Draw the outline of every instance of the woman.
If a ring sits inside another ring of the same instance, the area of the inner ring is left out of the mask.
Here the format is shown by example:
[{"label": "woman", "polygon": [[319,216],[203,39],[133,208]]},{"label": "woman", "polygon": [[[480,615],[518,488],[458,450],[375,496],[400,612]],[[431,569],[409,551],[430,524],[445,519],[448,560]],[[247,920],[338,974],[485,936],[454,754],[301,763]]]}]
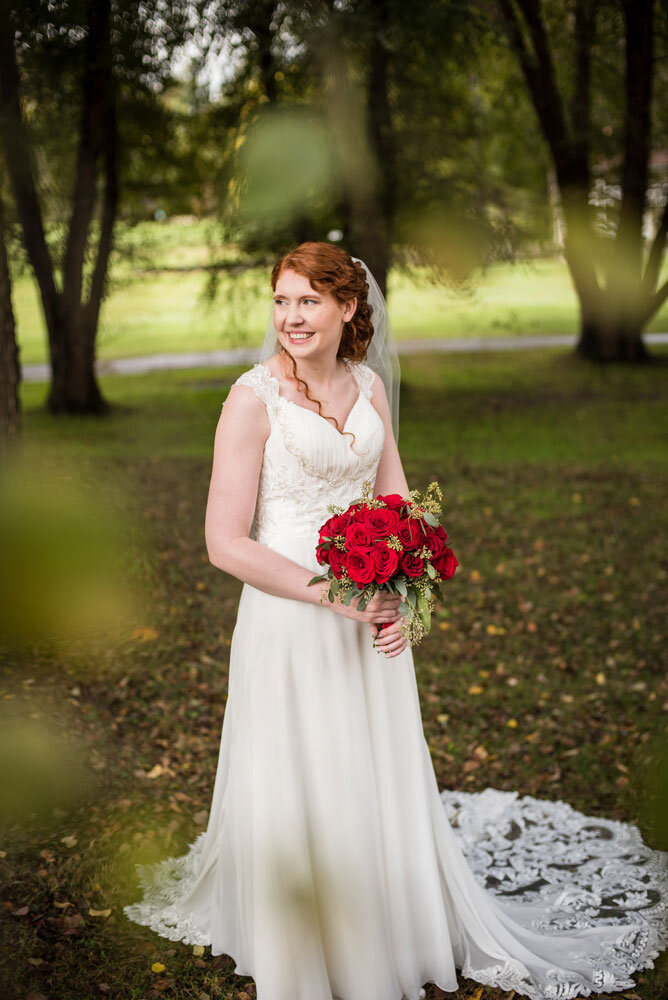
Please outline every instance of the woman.
[{"label": "woman", "polygon": [[[398,630],[398,597],[378,594],[364,610],[323,600],[325,584],[308,585],[321,568],[314,557],[319,526],[329,517],[328,504],[347,506],[370,480],[376,494],[409,493],[396,443],[397,386],[392,374],[392,338],[384,301],[367,267],[337,246],[306,242],[280,259],[272,270],[273,311],[262,361],[237,379],[225,402],[216,432],[205,536],[212,563],[244,582],[231,646],[229,684],[219,761],[208,826],[184,857],[141,869],[145,897],[125,913],[164,936],[234,956],[236,973],[254,976],[259,1000],[417,1000],[428,981],[449,992],[458,989],[457,969],[470,978],[535,998],[572,997],[632,987],[631,971],[649,966],[668,940],[663,917],[667,896],[664,857],[645,848],[633,826],[584,817],[567,806],[489,789],[479,794],[439,793],[422,725],[412,656]],[[457,817],[458,840],[445,809]]]}]

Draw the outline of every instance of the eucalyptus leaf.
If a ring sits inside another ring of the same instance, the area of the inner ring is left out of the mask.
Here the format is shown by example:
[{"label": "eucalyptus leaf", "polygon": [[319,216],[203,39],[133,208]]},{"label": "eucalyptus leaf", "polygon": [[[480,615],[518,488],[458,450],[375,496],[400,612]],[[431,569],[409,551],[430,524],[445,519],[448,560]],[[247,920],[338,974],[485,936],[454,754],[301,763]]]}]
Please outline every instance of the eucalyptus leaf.
[{"label": "eucalyptus leaf", "polygon": [[407,593],[408,602],[411,607],[416,607],[417,601],[415,592],[412,588],[408,590],[408,595]]},{"label": "eucalyptus leaf", "polygon": [[327,579],[327,575],[323,573],[323,575],[313,577],[308,583],[307,585],[309,586],[316,583]]},{"label": "eucalyptus leaf", "polygon": [[407,587],[405,581],[401,579],[395,579],[395,585],[396,591],[405,598],[407,595]]},{"label": "eucalyptus leaf", "polygon": [[428,576],[433,580],[437,577],[437,573],[433,566],[429,561],[426,565]]},{"label": "eucalyptus leaf", "polygon": [[406,616],[410,613],[410,606],[406,602],[402,601],[399,605],[398,610],[401,616]]},{"label": "eucalyptus leaf", "polygon": [[439,522],[433,514],[429,511],[425,511],[423,515],[422,515],[427,524],[428,524],[432,527],[438,527]]}]

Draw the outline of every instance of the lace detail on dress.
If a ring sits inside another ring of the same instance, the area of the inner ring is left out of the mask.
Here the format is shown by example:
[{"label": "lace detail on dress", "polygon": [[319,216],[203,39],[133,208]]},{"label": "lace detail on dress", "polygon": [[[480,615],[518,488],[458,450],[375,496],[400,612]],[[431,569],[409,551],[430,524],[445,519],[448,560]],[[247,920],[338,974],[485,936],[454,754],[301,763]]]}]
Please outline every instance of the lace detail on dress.
[{"label": "lace detail on dress", "polygon": [[[535,907],[540,916],[522,925],[544,934],[576,934],[582,929],[624,925],[619,937],[608,943],[596,942],[596,952],[569,951],[569,957],[586,965],[586,973],[554,968],[545,973],[552,986],[536,988],[521,961],[477,970],[467,963],[461,973],[481,983],[515,990],[536,1000],[554,997],[559,1000],[634,987],[630,974],[640,968],[653,967],[653,961],[668,944],[668,853],[647,848],[636,825],[584,814],[565,803],[489,788],[480,793],[444,790],[440,794],[451,826],[475,878],[484,889],[491,891],[511,916],[517,919],[523,906]],[[629,931],[629,923],[638,925]]]},{"label": "lace detail on dress", "polygon": [[232,385],[242,385],[250,387],[266,406],[269,418],[272,424],[279,404],[278,382],[270,377],[268,379],[268,370],[265,365],[255,364],[253,368],[241,374]]},{"label": "lace detail on dress", "polygon": [[196,922],[194,915],[184,916],[183,899],[195,884],[198,864],[207,834],[203,831],[189,847],[186,854],[177,858],[171,857],[152,865],[136,865],[140,886],[144,890],[141,902],[123,907],[123,912],[136,923],[149,927],[161,936],[173,941],[180,941],[188,945],[211,945],[209,937]]},{"label": "lace detail on dress", "polygon": [[290,536],[314,536],[314,548],[318,529],[327,518],[329,504],[346,505],[361,494],[365,480],[374,481],[384,441],[384,428],[380,417],[370,401],[375,373],[367,365],[347,363],[361,390],[345,424],[356,434],[352,448],[350,435],[342,435],[323,417],[281,396],[278,381],[266,365],[257,363],[234,383],[250,386],[267,407],[271,428],[266,444],[258,490],[252,536],[270,547],[278,543],[288,527]]}]

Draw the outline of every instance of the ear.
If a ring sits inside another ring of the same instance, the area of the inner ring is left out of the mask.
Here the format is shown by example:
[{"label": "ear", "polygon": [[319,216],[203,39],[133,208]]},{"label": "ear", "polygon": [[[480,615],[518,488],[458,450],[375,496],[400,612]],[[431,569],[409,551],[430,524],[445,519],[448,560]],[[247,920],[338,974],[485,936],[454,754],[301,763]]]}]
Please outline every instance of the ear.
[{"label": "ear", "polygon": [[342,317],[344,322],[348,322],[354,314],[356,310],[357,305],[357,301],[356,297],[346,303],[345,306]]}]

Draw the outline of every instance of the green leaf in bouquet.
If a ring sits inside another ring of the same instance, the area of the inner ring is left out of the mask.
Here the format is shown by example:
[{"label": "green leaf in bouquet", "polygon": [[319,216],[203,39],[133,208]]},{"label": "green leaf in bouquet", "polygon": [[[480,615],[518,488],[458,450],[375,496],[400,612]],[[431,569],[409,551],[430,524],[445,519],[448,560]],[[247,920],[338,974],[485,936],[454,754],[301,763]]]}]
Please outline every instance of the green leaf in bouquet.
[{"label": "green leaf in bouquet", "polygon": [[330,586],[330,590],[335,594],[339,592],[340,586],[340,582],[336,578],[331,581]]},{"label": "green leaf in bouquet", "polygon": [[417,600],[415,592],[412,588],[408,589],[407,597],[409,605],[414,608],[416,607]]},{"label": "green leaf in bouquet", "polygon": [[331,603],[333,603],[335,598],[334,599],[334,594],[331,589],[328,592],[328,598]]},{"label": "green leaf in bouquet", "polygon": [[429,602],[422,593],[419,593],[417,597],[417,611],[420,619],[425,628],[429,631],[431,624],[431,608]]},{"label": "green leaf in bouquet", "polygon": [[398,608],[400,615],[405,616],[409,614],[410,610],[410,606],[405,601],[401,601]]},{"label": "green leaf in bouquet", "polygon": [[407,589],[405,581],[402,579],[398,578],[394,581],[396,590],[399,594],[405,598],[407,595]]},{"label": "green leaf in bouquet", "polygon": [[356,587],[347,591],[344,598],[343,602],[345,606],[349,606],[351,602],[354,597],[362,592]]},{"label": "green leaf in bouquet", "polygon": [[429,561],[426,565],[428,575],[432,581],[437,577],[437,573],[433,566]]},{"label": "green leaf in bouquet", "polygon": [[320,582],[327,579],[327,574],[321,574],[323,575],[316,576],[311,579],[308,583],[307,585],[309,586],[318,582]]},{"label": "green leaf in bouquet", "polygon": [[366,608],[370,600],[372,595],[367,595],[363,593],[358,602],[357,607],[358,611],[364,611]]},{"label": "green leaf in bouquet", "polygon": [[438,527],[439,522],[433,514],[429,511],[425,511],[422,515],[423,519],[432,527]]}]

